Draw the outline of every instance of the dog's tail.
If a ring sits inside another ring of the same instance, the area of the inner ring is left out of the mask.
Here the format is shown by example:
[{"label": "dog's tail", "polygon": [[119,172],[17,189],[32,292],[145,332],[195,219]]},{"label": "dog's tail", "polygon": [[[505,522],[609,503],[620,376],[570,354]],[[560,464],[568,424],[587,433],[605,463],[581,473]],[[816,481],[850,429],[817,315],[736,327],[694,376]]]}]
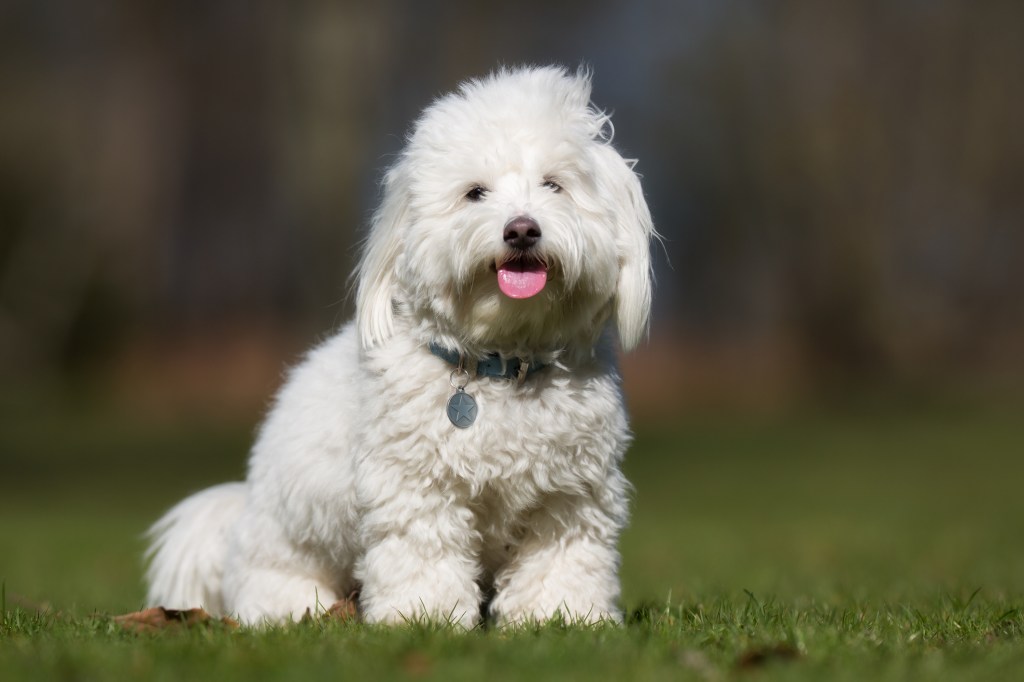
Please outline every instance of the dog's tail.
[{"label": "dog's tail", "polygon": [[146,557],[149,564],[146,574],[148,584],[147,605],[176,609],[203,608],[215,615],[223,615],[222,578],[228,540],[228,530],[240,514],[245,503],[246,487],[244,483],[227,483],[204,490],[187,498],[175,506],[150,528],[147,534],[151,541]]}]

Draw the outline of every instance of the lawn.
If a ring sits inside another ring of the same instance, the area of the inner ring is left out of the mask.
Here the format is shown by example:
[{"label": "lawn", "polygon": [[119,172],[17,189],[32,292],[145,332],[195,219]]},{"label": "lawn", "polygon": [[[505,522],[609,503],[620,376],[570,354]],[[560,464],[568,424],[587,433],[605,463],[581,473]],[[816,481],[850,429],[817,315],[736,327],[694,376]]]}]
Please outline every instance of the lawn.
[{"label": "lawn", "polygon": [[626,468],[636,488],[633,523],[623,539],[623,604],[629,617],[626,626],[586,628],[554,624],[512,631],[489,630],[459,633],[420,624],[394,630],[321,619],[269,631],[238,630],[218,624],[146,634],[124,632],[111,617],[141,607],[141,532],[165,507],[191,490],[241,474],[255,421],[186,417],[156,421],[105,408],[20,398],[0,405],[0,573],[4,600],[0,634],[0,679],[389,679],[726,679],[793,680],[1015,679],[1024,676],[1024,439],[1019,406],[991,408],[956,406],[820,409],[775,416],[691,415],[672,425],[641,424]]}]

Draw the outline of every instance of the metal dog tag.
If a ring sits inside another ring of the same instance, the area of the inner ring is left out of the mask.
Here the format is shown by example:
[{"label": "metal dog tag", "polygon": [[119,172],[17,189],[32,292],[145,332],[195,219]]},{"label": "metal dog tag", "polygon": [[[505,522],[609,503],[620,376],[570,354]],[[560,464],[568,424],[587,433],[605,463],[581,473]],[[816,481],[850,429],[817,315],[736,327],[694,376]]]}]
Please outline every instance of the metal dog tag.
[{"label": "metal dog tag", "polygon": [[447,415],[452,424],[458,428],[467,428],[473,424],[477,415],[477,404],[474,398],[470,395],[466,393],[463,387],[458,387],[447,403]]}]

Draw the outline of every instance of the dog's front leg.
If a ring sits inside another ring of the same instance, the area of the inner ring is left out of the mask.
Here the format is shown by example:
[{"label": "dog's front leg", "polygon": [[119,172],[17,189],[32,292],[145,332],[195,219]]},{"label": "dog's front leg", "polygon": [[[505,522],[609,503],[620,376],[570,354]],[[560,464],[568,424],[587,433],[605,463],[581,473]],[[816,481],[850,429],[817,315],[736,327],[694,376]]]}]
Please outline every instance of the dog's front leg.
[{"label": "dog's front leg", "polygon": [[356,569],[357,578],[361,581],[361,609],[367,622],[402,623],[425,618],[432,621],[456,623],[468,628],[478,623],[481,591],[477,583],[479,572],[479,534],[474,528],[473,514],[457,492],[441,489],[440,484],[424,482],[422,477],[404,477],[393,471],[384,475],[373,488],[374,495],[363,499],[367,504],[362,521],[362,539],[366,550]]},{"label": "dog's front leg", "polygon": [[608,514],[588,498],[557,498],[530,515],[525,536],[514,548],[510,562],[495,575],[496,595],[489,608],[497,623],[540,622],[559,615],[570,622],[622,621],[617,604],[620,591],[618,576],[619,556],[616,545],[625,512]]}]

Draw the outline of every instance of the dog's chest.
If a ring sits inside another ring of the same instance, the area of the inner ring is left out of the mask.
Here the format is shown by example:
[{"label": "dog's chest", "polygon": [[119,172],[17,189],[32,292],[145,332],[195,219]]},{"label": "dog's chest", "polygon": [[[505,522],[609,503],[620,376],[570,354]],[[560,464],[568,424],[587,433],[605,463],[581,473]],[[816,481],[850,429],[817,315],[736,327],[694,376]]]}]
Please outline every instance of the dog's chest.
[{"label": "dog's chest", "polygon": [[475,378],[463,388],[476,404],[475,419],[463,429],[451,423],[445,407],[456,390],[449,381],[450,371],[437,372],[437,358],[428,357],[422,371],[410,371],[409,365],[379,363],[366,386],[357,419],[360,424],[360,467],[371,471],[390,469],[390,475],[419,484],[428,480],[433,489],[473,500],[486,500],[498,512],[513,515],[540,502],[549,493],[582,493],[605,478],[624,452],[629,436],[616,373],[600,362],[572,372],[553,365],[527,378],[522,384],[507,379]]},{"label": "dog's chest", "polygon": [[617,388],[608,377],[590,377],[579,381],[564,377],[548,378],[533,385],[516,385],[507,381],[478,380],[466,387],[466,393],[472,396],[477,406],[476,420],[466,429],[447,424],[440,429],[437,450],[440,462],[452,476],[467,483],[474,495],[495,497],[487,503],[513,509],[533,504],[546,493],[582,491],[593,478],[603,478],[608,467],[613,466],[624,448],[627,435],[624,415]]}]

